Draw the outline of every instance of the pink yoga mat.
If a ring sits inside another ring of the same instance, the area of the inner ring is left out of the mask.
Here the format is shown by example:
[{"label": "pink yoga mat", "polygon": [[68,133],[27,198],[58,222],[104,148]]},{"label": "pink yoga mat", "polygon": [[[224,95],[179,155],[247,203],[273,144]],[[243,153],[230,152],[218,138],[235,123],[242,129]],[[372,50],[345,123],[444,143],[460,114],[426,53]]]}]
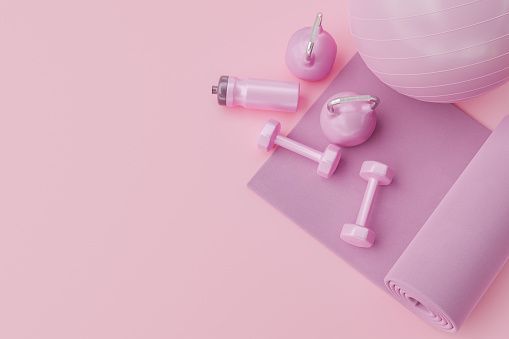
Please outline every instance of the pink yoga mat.
[{"label": "pink yoga mat", "polygon": [[403,304],[427,321],[445,330],[452,331],[461,325],[502,267],[509,255],[509,177],[507,169],[509,162],[509,118],[506,118],[495,130],[482,147],[396,262],[385,278],[386,285]]},{"label": "pink yoga mat", "polygon": [[[483,171],[481,162],[495,157],[500,151],[491,140],[484,148],[490,156],[478,156],[458,182],[458,189],[454,184],[491,132],[453,105],[421,102],[401,95],[380,82],[367,68],[359,56],[355,56],[310,109],[289,136],[321,150],[328,144],[320,130],[319,119],[321,107],[335,92],[348,91],[379,96],[382,102],[378,108],[379,124],[371,139],[363,145],[345,150],[336,174],[331,179],[324,179],[316,175],[316,164],[291,152],[277,149],[248,184],[250,188],[376,284],[389,292],[384,280],[387,275],[391,288],[408,291],[408,298],[402,301],[430,323],[447,331],[455,331],[475,305],[507,257],[509,231],[501,226],[509,219],[504,209],[509,197],[509,176],[503,176],[504,164],[509,164],[509,153],[500,156],[499,167],[486,173],[502,182],[497,193],[502,200],[492,201],[492,195],[477,196],[468,192],[469,182]],[[342,224],[354,222],[367,183],[357,175],[363,160],[377,160],[389,164],[396,174],[392,185],[379,188],[368,225],[377,233],[376,245],[369,249],[356,248],[341,241],[339,237]],[[491,182],[477,180],[480,187],[473,186],[473,194],[491,190]],[[483,228],[482,220],[490,222],[485,237],[475,237]],[[509,145],[509,132],[504,124],[501,128],[505,143]],[[489,168],[494,167],[496,160],[485,162]],[[444,244],[448,245],[449,253],[444,255]],[[471,252],[464,250],[475,245]],[[467,243],[473,237],[476,243]],[[423,232],[417,234],[424,224]]]}]

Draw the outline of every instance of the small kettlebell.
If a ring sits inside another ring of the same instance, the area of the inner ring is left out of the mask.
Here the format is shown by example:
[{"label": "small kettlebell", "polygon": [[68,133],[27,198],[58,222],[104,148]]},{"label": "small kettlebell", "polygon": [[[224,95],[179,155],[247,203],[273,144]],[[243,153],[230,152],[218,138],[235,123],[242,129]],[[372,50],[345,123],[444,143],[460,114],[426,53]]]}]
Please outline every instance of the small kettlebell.
[{"label": "small kettlebell", "polygon": [[330,72],[334,64],[337,52],[337,45],[333,37],[322,28],[322,13],[318,13],[313,26],[303,28],[294,33],[288,44],[286,54],[286,62],[287,66],[294,76],[302,80],[315,81],[324,79]]},{"label": "small kettlebell", "polygon": [[371,136],[375,129],[377,121],[375,108],[379,105],[380,99],[371,95],[359,95],[353,92],[341,92],[327,101],[322,109],[320,117],[320,123],[322,131],[329,141],[340,146],[347,147],[355,146],[364,143]]}]

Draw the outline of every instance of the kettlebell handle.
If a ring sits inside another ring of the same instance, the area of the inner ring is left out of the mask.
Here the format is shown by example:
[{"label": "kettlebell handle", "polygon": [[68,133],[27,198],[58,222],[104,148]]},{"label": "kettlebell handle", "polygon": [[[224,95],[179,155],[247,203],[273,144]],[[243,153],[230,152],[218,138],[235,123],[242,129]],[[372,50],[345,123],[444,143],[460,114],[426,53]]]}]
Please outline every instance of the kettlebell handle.
[{"label": "kettlebell handle", "polygon": [[327,104],[327,108],[330,113],[335,113],[334,108],[337,104],[338,105],[349,102],[366,102],[370,103],[372,111],[373,110],[379,105],[380,100],[378,97],[370,95],[355,95],[357,96],[353,96],[339,97],[331,99]]}]

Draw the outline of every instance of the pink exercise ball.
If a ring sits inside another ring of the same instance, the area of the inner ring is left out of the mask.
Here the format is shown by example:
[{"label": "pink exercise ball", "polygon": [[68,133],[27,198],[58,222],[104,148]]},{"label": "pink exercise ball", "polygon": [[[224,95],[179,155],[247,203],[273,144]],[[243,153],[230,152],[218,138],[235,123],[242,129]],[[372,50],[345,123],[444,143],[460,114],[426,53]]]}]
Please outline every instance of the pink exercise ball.
[{"label": "pink exercise ball", "polygon": [[420,100],[434,102],[456,102],[476,96],[502,84],[509,78],[509,0],[444,0],[422,1],[378,0],[351,0],[350,5],[350,24],[352,33],[360,54],[367,65],[379,79],[401,93]]}]

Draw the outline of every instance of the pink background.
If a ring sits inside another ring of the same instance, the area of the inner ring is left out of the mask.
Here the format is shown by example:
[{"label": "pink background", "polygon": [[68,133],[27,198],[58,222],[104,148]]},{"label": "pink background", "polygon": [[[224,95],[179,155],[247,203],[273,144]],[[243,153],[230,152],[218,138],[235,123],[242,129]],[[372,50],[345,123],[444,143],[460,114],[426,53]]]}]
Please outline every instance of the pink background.
[{"label": "pink background", "polygon": [[[349,34],[345,1],[333,0],[297,3],[293,0],[137,1],[115,0],[67,1],[4,0],[0,2],[0,174],[0,338],[222,338],[442,338],[450,338],[422,322],[246,188],[246,183],[269,155],[256,149],[255,141],[260,128],[270,116],[281,120],[288,132],[355,51]],[[321,83],[302,83],[303,101],[297,114],[226,110],[217,106],[209,88],[223,74],[293,80],[283,63],[287,39],[296,30],[311,23],[317,10],[325,12],[324,25],[336,38],[341,50],[333,74]],[[507,338],[509,307],[509,268],[504,269],[456,338]],[[491,128],[505,115],[509,88],[509,84],[459,106]]]}]

